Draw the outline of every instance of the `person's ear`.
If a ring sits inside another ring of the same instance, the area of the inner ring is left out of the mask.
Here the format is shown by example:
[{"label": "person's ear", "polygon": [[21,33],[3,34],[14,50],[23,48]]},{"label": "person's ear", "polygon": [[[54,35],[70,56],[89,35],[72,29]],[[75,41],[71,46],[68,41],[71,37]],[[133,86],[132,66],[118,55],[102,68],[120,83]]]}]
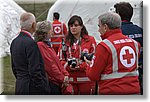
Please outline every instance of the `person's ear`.
[{"label": "person's ear", "polygon": [[104,25],[105,32],[109,31],[108,30],[108,26],[109,25],[105,24]]},{"label": "person's ear", "polygon": [[32,31],[35,32],[36,30],[36,22],[33,22],[32,25]]}]

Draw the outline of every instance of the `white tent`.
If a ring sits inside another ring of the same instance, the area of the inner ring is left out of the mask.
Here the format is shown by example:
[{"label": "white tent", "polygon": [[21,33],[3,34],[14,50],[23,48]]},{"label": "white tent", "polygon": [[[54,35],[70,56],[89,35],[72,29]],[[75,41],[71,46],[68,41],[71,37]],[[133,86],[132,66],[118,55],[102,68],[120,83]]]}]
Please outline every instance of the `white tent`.
[{"label": "white tent", "polygon": [[0,0],[0,94],[3,91],[2,86],[3,77],[1,76],[3,76],[2,65],[2,61],[1,57],[7,55],[5,54],[9,54],[10,50],[9,51],[10,45],[10,44],[13,38],[16,36],[20,29],[19,19],[21,14],[24,12],[25,12],[22,8],[17,5],[13,0]]},{"label": "white tent", "polygon": [[[102,14],[103,13],[114,10],[113,5],[118,2],[123,1],[123,0],[91,0],[57,0],[53,6],[50,9],[48,13],[47,20],[52,22],[53,16],[52,18],[53,12],[59,12],[60,14],[60,21],[61,21],[67,24],[68,21],[71,16],[76,14],[77,15],[81,16],[88,31],[90,35],[94,36],[97,42],[101,41],[100,40],[99,34],[98,31],[98,16]],[[132,5],[134,8],[134,13],[132,21],[141,26],[142,22],[139,21],[142,21],[141,10],[141,0],[124,0],[125,1],[129,1]]]},{"label": "white tent", "polygon": [[23,10],[23,9],[12,0],[0,0],[0,57],[5,56],[7,53],[8,55],[10,51],[9,50],[10,44],[12,40],[18,33],[20,29],[19,19],[21,14],[26,11]]}]

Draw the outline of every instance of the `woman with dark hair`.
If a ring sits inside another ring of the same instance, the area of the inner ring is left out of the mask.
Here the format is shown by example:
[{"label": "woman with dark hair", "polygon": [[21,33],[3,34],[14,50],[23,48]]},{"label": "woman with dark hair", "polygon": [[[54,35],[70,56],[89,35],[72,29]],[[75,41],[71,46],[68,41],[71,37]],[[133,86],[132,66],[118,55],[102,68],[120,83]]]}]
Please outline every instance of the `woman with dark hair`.
[{"label": "woman with dark hair", "polygon": [[66,37],[65,42],[62,42],[62,46],[60,48],[58,55],[59,56],[62,63],[69,73],[70,74],[69,79],[69,81],[72,85],[74,90],[74,94],[80,94],[84,95],[93,94],[94,92],[94,82],[90,81],[86,75],[86,69],[87,65],[84,61],[83,55],[84,57],[85,55],[90,59],[91,59],[94,52],[95,52],[96,42],[94,38],[94,37],[88,35],[88,33],[86,29],[80,16],[75,15],[71,17],[68,23],[68,30],[69,28],[68,34]]},{"label": "woman with dark hair", "polygon": [[61,95],[62,93],[61,94],[61,89],[62,85],[66,85],[64,84],[68,83],[68,75],[69,75],[68,73],[61,64],[58,57],[57,56],[54,50],[51,46],[49,39],[52,35],[53,32],[52,31],[51,23],[47,21],[41,21],[43,22],[38,22],[37,24],[37,28],[34,36],[36,40],[41,53],[44,61],[45,70],[49,80],[49,85],[51,90],[51,94],[54,95]]}]

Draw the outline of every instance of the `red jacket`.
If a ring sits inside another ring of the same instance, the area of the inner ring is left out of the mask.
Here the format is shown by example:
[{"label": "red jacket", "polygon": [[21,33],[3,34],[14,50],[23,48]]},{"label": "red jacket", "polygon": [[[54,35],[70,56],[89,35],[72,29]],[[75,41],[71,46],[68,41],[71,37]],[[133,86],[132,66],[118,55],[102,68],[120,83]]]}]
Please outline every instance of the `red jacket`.
[{"label": "red jacket", "polygon": [[56,55],[55,51],[45,43],[43,42],[39,42],[37,43],[43,58],[44,62],[45,69],[48,76],[48,79],[52,82],[56,84],[61,86],[61,84],[62,84],[64,80],[64,76],[68,76],[69,75],[68,73],[61,64],[57,56]]},{"label": "red jacket", "polygon": [[[74,71],[70,70],[70,67],[68,66],[66,66],[66,68],[69,73],[71,78],[74,78],[74,81],[72,82],[76,82],[74,83],[78,82],[77,78],[82,77],[84,77],[86,82],[87,81],[90,81],[85,79],[86,76],[87,78],[86,73],[87,64],[80,59],[81,55],[81,52],[85,52],[85,51],[89,53],[95,52],[96,42],[94,38],[94,37],[86,35],[87,36],[84,36],[85,39],[82,38],[81,40],[81,44],[80,47],[77,43],[76,45],[71,47],[71,56],[75,58],[80,60],[79,69],[80,70]],[[61,48],[61,46],[58,54],[58,55],[60,59],[62,64],[65,66],[66,62],[66,61],[63,60],[64,57],[61,51],[62,51]],[[69,42],[66,42],[67,48],[67,60],[70,56],[69,50],[70,44]],[[80,53],[80,49],[81,47],[81,51]]]},{"label": "red jacket", "polygon": [[[137,61],[137,56],[139,56],[139,52],[140,46],[136,41],[134,44],[134,40],[131,39],[127,37],[122,34],[120,29],[115,29],[115,30],[105,33],[102,37],[103,41],[99,43],[96,49],[96,52],[92,61],[92,63],[88,69],[87,67],[87,75],[90,79],[94,81],[99,80],[99,94],[119,94],[117,95],[124,94],[136,94],[140,93],[140,89],[139,85],[137,69],[137,65],[138,59]],[[136,47],[135,45],[136,43]]]},{"label": "red jacket", "polygon": [[52,38],[51,37],[51,42],[54,43],[54,47],[55,45],[59,46],[60,45],[56,43],[63,41],[62,40],[62,38],[65,38],[63,37],[67,35],[67,28],[65,24],[57,20],[55,20],[52,24],[54,34]]}]

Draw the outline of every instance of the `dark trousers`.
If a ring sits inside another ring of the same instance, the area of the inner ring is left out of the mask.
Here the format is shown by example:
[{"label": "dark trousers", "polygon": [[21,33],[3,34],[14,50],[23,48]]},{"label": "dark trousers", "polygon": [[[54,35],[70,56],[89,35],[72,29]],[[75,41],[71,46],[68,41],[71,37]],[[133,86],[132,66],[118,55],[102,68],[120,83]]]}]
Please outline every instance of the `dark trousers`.
[{"label": "dark trousers", "polygon": [[62,95],[61,88],[61,87],[51,82],[49,82],[49,85],[51,90],[51,94],[54,95]]},{"label": "dark trousers", "polygon": [[140,91],[142,96],[143,94],[143,68],[140,68],[138,69],[139,73],[139,77],[138,77],[140,84]]}]

